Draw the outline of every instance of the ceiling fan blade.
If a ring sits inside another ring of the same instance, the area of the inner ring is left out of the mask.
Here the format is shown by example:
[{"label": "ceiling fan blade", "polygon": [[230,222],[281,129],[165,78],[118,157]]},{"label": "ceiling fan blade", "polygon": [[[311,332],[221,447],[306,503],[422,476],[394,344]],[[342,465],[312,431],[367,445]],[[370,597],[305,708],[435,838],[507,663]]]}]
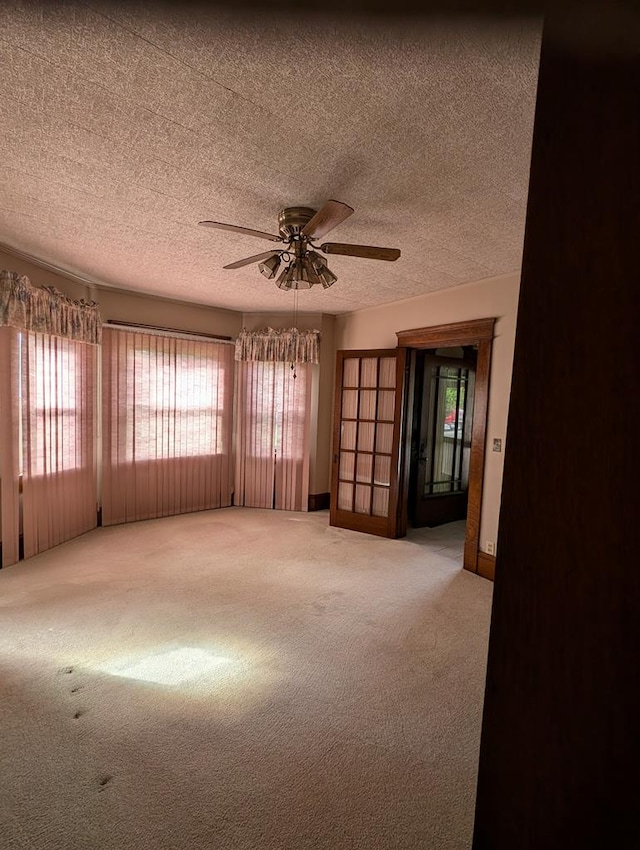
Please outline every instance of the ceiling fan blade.
[{"label": "ceiling fan blade", "polygon": [[401,253],[400,249],[347,244],[345,243],[324,243],[321,247],[322,251],[328,254],[334,254],[372,259],[379,260],[394,261],[400,257]]},{"label": "ceiling fan blade", "polygon": [[200,221],[198,224],[206,227],[240,233],[246,235],[258,237],[277,242],[282,241],[281,237],[276,235],[253,229],[246,228],[230,224],[210,221]]},{"label": "ceiling fan blade", "polygon": [[277,254],[281,252],[267,251],[235,262],[224,266],[223,269],[235,269],[254,263],[259,262]]},{"label": "ceiling fan blade", "polygon": [[330,199],[311,219],[302,230],[302,234],[310,239],[319,239],[350,216],[355,211],[351,207],[344,203]]}]

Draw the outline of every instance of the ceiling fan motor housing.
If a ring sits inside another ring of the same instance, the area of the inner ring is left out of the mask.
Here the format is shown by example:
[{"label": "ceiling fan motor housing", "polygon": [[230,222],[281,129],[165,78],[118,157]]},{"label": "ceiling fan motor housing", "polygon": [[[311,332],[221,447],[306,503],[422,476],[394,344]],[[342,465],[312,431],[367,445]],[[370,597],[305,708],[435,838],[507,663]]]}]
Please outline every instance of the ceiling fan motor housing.
[{"label": "ceiling fan motor housing", "polygon": [[315,209],[299,206],[297,207],[291,207],[282,209],[278,216],[279,231],[283,239],[288,242],[291,238],[300,234],[303,229],[316,213]]}]

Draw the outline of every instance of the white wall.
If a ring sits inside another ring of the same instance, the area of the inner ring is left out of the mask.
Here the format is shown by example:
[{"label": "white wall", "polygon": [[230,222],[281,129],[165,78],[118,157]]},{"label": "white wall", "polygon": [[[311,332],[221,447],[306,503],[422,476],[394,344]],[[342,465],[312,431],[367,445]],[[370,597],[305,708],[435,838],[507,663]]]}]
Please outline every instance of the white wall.
[{"label": "white wall", "polygon": [[[400,331],[492,316],[497,319],[493,344],[487,427],[487,443],[480,532],[480,549],[486,551],[486,541],[497,541],[497,533],[501,491],[506,428],[510,392],[520,275],[509,275],[437,291],[433,293],[336,317],[336,350],[348,349],[395,348],[397,343],[396,332]],[[493,438],[502,438],[504,451],[498,454],[492,451]]]}]

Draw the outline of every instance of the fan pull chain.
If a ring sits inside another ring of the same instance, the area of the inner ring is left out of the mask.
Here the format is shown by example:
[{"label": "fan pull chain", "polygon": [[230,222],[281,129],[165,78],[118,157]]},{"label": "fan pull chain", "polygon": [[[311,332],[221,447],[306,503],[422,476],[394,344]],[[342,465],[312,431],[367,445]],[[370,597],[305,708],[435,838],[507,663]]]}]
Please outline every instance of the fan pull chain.
[{"label": "fan pull chain", "polygon": [[[298,290],[294,288],[294,304],[293,323],[293,327],[297,332],[298,308]],[[297,376],[296,370],[294,361],[292,362],[290,367],[292,371],[293,375],[293,379],[295,380]]]}]

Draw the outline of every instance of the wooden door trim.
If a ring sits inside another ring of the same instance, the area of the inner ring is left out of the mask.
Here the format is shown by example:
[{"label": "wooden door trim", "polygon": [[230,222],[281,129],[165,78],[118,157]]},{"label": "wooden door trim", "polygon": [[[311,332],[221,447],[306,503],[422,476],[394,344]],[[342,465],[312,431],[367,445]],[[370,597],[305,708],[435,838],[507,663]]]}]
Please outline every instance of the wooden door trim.
[{"label": "wooden door trim", "polygon": [[[419,349],[460,346],[478,344],[473,412],[473,419],[466,529],[463,564],[465,569],[478,574],[480,523],[486,444],[486,434],[492,343],[496,318],[484,318],[475,320],[401,331],[397,332],[398,348]],[[407,441],[407,416],[405,415],[401,447],[404,458],[403,466],[406,470],[408,452]],[[404,474],[402,482],[403,491],[400,495],[402,510],[406,514],[408,495],[408,474]]]},{"label": "wooden door trim", "polygon": [[478,343],[482,340],[492,340],[494,335],[495,318],[484,318],[480,319],[401,331],[396,333],[399,347],[422,348],[463,346]]},{"label": "wooden door trim", "polygon": [[403,480],[403,467],[402,448],[404,444],[404,434],[406,430],[407,412],[404,402],[405,390],[405,369],[407,357],[407,351],[399,348],[396,358],[396,395],[394,411],[394,433],[391,457],[396,459],[391,468],[388,516],[392,520],[393,538],[407,533],[402,531],[402,522],[399,522],[399,508],[403,501],[400,487]]},{"label": "wooden door trim", "polygon": [[489,555],[483,552],[479,552],[478,557],[478,574],[485,578],[489,579],[490,581],[494,581],[495,573],[495,563],[496,559],[495,556]]}]

